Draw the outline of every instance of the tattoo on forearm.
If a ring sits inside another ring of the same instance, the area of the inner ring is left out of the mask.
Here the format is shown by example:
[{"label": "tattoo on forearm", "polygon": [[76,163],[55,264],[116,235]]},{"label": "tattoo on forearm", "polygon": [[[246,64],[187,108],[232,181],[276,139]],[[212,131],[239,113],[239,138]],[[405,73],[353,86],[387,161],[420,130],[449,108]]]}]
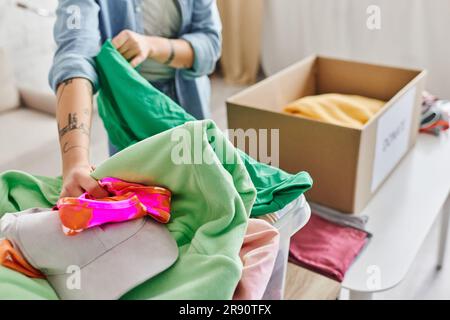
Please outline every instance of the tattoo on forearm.
[{"label": "tattoo on forearm", "polygon": [[80,130],[85,134],[89,136],[89,128],[83,123],[78,124],[78,119],[76,111],[75,113],[69,113],[68,116],[68,121],[67,125],[61,128],[58,122],[58,130],[60,138],[67,134],[69,132],[75,130]]},{"label": "tattoo on forearm", "polygon": [[76,148],[80,148],[86,150],[87,150],[89,149],[83,146],[77,145],[69,146],[69,144],[67,141],[63,146],[62,150],[63,154],[65,154],[69,152],[71,150]]},{"label": "tattoo on forearm", "polygon": [[57,100],[57,102],[58,106],[63,95],[65,88],[73,82],[73,79],[66,79],[68,80],[64,80],[61,84],[60,83],[61,89],[59,96]]},{"label": "tattoo on forearm", "polygon": [[[66,87],[71,84],[73,83],[74,78],[69,79],[65,80],[59,85],[61,86],[61,90],[57,99],[57,105],[59,105]],[[91,105],[93,105],[93,90],[92,86],[90,82],[86,80],[84,83],[86,87],[91,98]]]}]

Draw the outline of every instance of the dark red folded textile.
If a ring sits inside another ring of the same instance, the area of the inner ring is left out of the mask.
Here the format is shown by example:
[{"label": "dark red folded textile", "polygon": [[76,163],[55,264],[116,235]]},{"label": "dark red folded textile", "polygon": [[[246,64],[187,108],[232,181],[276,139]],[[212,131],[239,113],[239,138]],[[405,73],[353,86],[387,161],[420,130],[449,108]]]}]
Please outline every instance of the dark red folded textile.
[{"label": "dark red folded textile", "polygon": [[296,264],[340,282],[342,281],[346,272],[367,241],[368,235],[366,232],[350,227],[339,225],[312,214],[311,218],[307,225],[291,238],[289,260]]}]

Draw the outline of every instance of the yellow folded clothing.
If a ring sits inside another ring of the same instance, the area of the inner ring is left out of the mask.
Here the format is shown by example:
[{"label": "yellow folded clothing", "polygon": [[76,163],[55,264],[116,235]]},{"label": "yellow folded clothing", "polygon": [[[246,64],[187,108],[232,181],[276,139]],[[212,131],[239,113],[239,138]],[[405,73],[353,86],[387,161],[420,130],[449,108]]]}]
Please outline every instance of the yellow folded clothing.
[{"label": "yellow folded clothing", "polygon": [[385,102],[380,100],[355,95],[335,94],[321,94],[323,95],[310,96],[304,97],[287,105],[283,109],[284,112],[294,115],[306,118],[313,119],[344,126],[357,128],[361,128],[384,106]]}]

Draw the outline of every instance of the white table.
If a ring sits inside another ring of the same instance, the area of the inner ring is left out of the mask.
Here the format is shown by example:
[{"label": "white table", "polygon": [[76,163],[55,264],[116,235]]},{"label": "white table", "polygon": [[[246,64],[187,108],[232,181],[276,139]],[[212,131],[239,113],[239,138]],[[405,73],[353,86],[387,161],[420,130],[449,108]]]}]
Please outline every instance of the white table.
[{"label": "white table", "polygon": [[430,230],[437,218],[442,218],[440,240],[437,252],[437,266],[438,270],[443,266],[445,247],[447,240],[450,211],[450,135],[446,133],[439,137],[421,134],[416,145],[401,162],[367,206],[360,214],[369,216],[367,228],[373,234],[373,238],[348,271],[343,282],[342,287],[350,290],[350,299],[371,299],[373,293],[388,290],[398,285],[405,277]]}]

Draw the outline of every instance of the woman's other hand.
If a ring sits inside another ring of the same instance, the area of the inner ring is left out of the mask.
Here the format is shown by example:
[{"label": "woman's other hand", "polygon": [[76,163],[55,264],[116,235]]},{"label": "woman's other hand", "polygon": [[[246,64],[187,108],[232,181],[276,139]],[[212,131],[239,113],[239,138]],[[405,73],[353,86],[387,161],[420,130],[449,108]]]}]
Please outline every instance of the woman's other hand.
[{"label": "woman's other hand", "polygon": [[129,30],[124,30],[112,39],[112,43],[125,59],[127,59],[134,68],[143,62],[148,58],[152,58],[159,62],[162,62],[160,58],[160,52],[166,50],[165,46],[169,46],[166,39],[155,37],[142,35]]},{"label": "woman's other hand", "polygon": [[92,167],[88,165],[78,165],[71,167],[68,171],[63,174],[63,184],[61,193],[60,197],[78,197],[86,192],[96,198],[103,198],[108,196],[108,192],[101,187],[95,179],[91,177]]}]

